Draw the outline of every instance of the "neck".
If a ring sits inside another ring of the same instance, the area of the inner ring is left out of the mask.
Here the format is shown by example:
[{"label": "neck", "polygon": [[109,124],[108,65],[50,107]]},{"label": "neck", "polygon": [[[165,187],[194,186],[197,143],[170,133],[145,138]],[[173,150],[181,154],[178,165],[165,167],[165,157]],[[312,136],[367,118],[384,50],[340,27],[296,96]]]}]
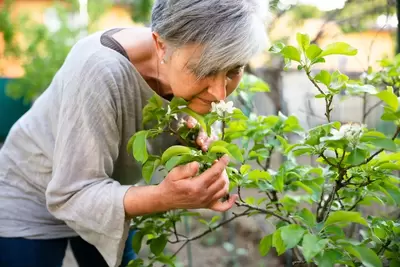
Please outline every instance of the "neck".
[{"label": "neck", "polygon": [[172,93],[167,77],[165,67],[161,65],[155,47],[152,36],[151,30],[147,28],[129,28],[121,31],[113,35],[113,38],[120,43],[127,53],[130,61],[152,89],[158,94],[167,99]]}]

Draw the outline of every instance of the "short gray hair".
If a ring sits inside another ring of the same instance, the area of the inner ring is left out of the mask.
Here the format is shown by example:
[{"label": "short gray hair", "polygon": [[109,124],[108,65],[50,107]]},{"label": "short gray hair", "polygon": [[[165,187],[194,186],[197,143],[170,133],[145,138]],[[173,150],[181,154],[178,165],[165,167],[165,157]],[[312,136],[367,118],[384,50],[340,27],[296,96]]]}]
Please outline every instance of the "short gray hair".
[{"label": "short gray hair", "polygon": [[211,73],[223,70],[228,70],[236,66],[247,64],[253,56],[265,48],[267,38],[263,19],[267,12],[265,7],[269,4],[267,0],[156,0],[153,6],[151,26],[152,31],[156,32],[169,44],[176,48],[180,47],[187,44],[198,44],[203,46],[204,48],[201,54],[200,60],[193,70],[197,77],[203,77]]}]

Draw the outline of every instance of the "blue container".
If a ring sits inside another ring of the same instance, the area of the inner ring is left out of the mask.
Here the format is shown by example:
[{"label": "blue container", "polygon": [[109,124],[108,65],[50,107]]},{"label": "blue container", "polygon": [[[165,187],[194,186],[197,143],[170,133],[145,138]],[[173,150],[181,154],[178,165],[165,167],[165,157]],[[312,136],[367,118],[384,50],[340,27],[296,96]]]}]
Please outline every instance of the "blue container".
[{"label": "blue container", "polygon": [[12,79],[6,78],[0,78],[0,142],[4,142],[5,139],[9,131],[13,125],[25,112],[29,110],[30,106],[23,103],[23,100],[15,100],[7,96],[5,92],[7,83]]}]

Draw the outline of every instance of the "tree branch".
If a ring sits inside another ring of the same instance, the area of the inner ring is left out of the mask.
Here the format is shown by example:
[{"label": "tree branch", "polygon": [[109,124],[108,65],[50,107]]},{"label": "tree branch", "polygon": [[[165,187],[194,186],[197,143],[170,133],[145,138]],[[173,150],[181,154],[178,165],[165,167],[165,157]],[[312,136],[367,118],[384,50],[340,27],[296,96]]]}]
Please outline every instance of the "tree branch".
[{"label": "tree branch", "polygon": [[[234,216],[205,231],[202,233],[193,237],[185,239],[186,240],[180,240],[179,242],[184,242],[181,246],[171,257],[172,258],[176,256],[189,242],[199,239],[224,225],[240,217],[246,216],[249,214],[249,210],[251,209],[247,209],[247,210],[243,212],[238,214],[234,214]],[[178,242],[169,242],[173,244]],[[164,267],[166,266],[165,264]]]},{"label": "tree branch", "polygon": [[283,221],[290,223],[292,223],[289,218],[284,217],[272,211],[271,211],[264,209],[251,205],[244,203],[243,203],[236,201],[235,204],[239,207],[246,207],[250,209],[251,210],[259,211],[261,213],[271,215],[277,218],[278,218]]},{"label": "tree branch", "polygon": [[[355,165],[352,166],[347,169],[349,169],[353,167],[356,167],[364,165],[368,163],[378,155],[385,150],[383,149],[381,149],[377,151],[369,157],[363,162],[359,164]],[[392,140],[395,140],[399,134],[400,132],[400,126],[398,126],[396,131],[392,138]]]}]

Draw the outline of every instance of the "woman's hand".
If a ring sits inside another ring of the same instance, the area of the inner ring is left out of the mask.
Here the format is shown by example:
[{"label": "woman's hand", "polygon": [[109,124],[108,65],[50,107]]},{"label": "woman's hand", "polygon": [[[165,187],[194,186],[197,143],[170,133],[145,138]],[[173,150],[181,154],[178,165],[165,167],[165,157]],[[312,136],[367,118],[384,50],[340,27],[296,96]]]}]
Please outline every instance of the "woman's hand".
[{"label": "woman's hand", "polygon": [[[209,137],[208,137],[205,129],[202,129],[200,126],[200,130],[198,135],[195,140],[197,145],[204,151],[207,151],[210,144],[218,139],[218,137],[214,135],[212,135]],[[186,116],[188,117],[185,117],[185,120],[188,128],[192,129],[193,128],[198,124],[197,120],[190,116]]]},{"label": "woman's hand", "polygon": [[196,175],[199,169],[199,164],[195,162],[180,166],[174,168],[158,186],[158,188],[165,203],[170,209],[187,209],[208,208],[212,210],[222,212],[230,209],[233,205],[238,197],[237,195],[233,195],[226,201],[222,203],[221,199],[228,194],[229,182],[225,169],[229,161],[228,157],[226,155],[220,159],[210,168],[201,174],[197,176]]}]

